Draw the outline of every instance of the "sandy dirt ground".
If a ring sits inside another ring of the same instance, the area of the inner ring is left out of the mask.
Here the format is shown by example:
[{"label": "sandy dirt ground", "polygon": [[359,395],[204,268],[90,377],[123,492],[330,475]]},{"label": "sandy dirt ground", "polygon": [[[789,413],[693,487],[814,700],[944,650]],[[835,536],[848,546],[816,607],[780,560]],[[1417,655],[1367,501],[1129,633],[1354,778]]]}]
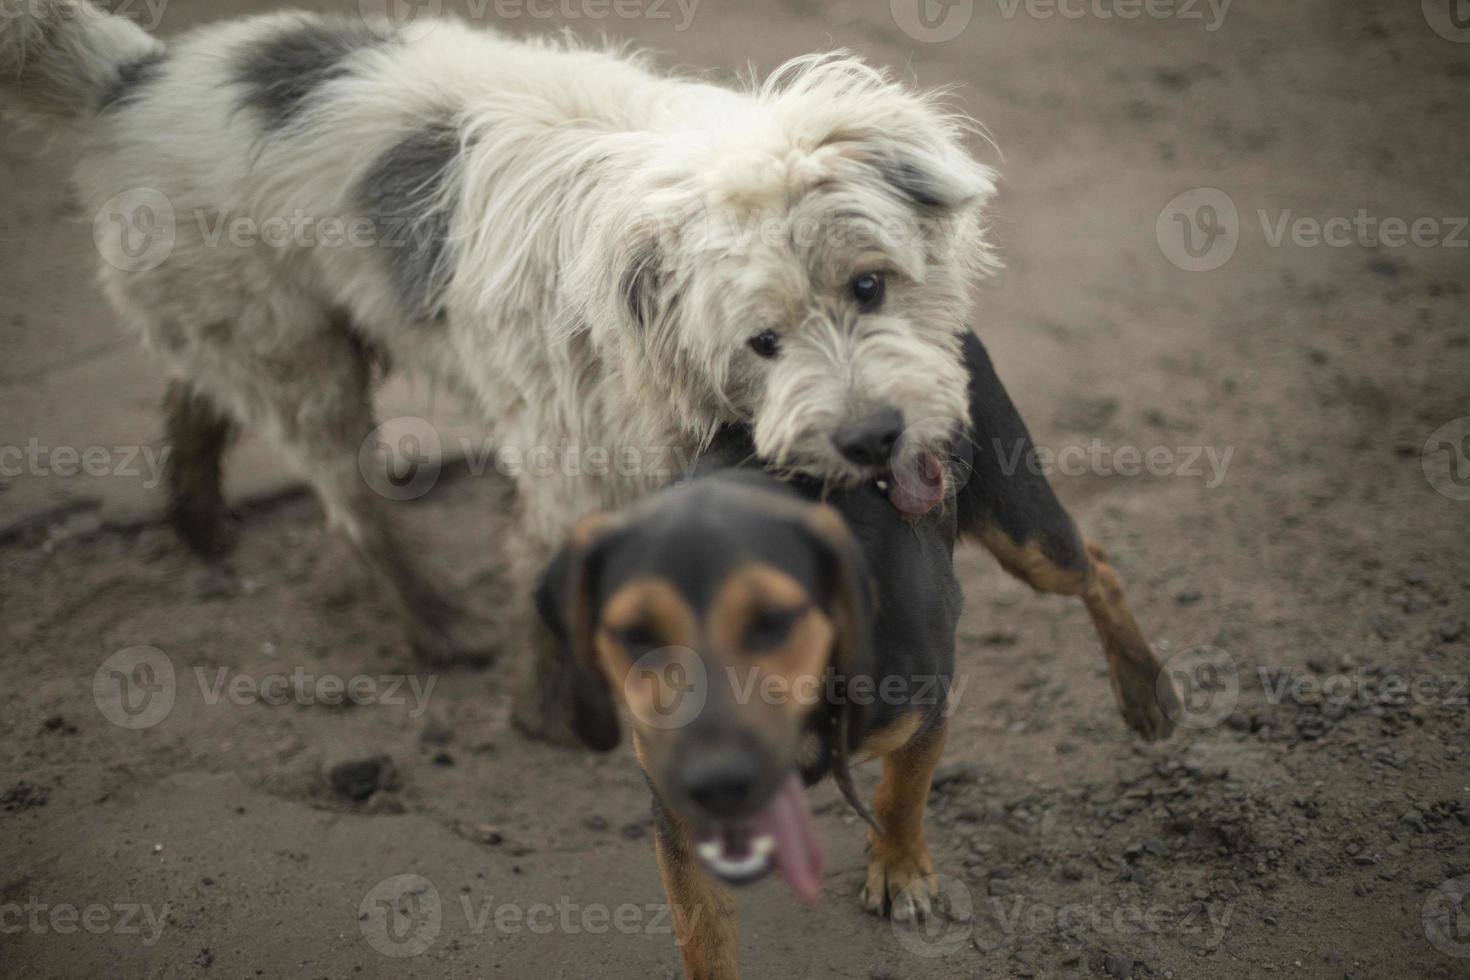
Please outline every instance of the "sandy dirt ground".
[{"label": "sandy dirt ground", "polygon": [[[829,853],[824,909],[802,909],[773,881],[741,892],[742,957],[748,978],[1203,977],[1470,977],[1470,548],[1470,248],[1469,36],[1434,3],[1236,1],[1222,16],[1203,3],[1155,17],[1128,3],[1029,3],[883,4],[702,0],[691,17],[560,21],[644,42],[670,62],[730,71],[837,44],[940,85],[989,127],[1002,153],[977,147],[1006,177],[994,224],[1007,269],[976,295],[974,321],[1041,445],[1058,454],[1053,482],[1086,531],[1110,545],[1145,627],[1189,694],[1184,726],[1163,745],[1135,741],[1113,708],[1096,642],[1079,604],[1030,594],[976,548],[956,557],[966,596],[953,736],[931,800],[929,831],[950,914],[924,927],[890,925],[861,912],[862,831],[829,785],[812,793]],[[678,962],[652,856],[647,790],[627,749],[600,757],[527,743],[508,726],[509,657],[485,672],[427,672],[416,667],[384,602],[303,495],[241,502],[240,587],[219,595],[145,509],[125,521],[95,503],[120,476],[71,479],[27,463],[0,490],[0,975],[7,977],[678,977]],[[89,224],[59,185],[67,149],[13,140],[3,131],[3,444],[158,446],[152,408],[162,385],[95,297]],[[418,546],[488,612],[501,602],[504,485],[451,465],[428,496],[404,506]],[[240,5],[172,0],[157,27],[165,35],[242,9]],[[484,17],[515,33],[551,29],[518,6]],[[355,704],[336,705],[331,682],[357,679]]]}]

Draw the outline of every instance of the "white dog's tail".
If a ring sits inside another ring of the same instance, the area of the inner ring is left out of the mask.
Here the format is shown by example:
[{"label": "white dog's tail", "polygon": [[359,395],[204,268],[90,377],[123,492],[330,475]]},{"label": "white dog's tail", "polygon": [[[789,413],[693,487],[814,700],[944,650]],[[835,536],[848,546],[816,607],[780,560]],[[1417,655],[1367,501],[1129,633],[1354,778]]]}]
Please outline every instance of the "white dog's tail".
[{"label": "white dog's tail", "polygon": [[88,117],[105,104],[110,91],[126,82],[128,73],[160,56],[164,45],[126,18],[106,13],[84,0],[0,0],[0,106],[27,121],[73,120]]}]

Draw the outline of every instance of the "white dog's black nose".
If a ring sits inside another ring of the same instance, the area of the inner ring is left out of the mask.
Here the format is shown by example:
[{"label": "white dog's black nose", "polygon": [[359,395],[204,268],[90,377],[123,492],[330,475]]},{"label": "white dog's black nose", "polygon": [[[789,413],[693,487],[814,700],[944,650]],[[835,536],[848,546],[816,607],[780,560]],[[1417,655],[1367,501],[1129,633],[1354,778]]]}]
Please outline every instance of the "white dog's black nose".
[{"label": "white dog's black nose", "polygon": [[886,463],[904,427],[903,413],[894,408],[883,408],[860,420],[844,423],[833,435],[832,440],[839,452],[849,461],[860,466],[877,466]]}]

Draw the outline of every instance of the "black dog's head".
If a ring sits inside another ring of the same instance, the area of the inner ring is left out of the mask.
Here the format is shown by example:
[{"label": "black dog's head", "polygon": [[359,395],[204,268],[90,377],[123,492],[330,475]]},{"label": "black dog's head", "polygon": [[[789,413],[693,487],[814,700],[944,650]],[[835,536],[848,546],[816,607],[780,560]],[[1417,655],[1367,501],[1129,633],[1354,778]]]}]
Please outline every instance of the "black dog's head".
[{"label": "black dog's head", "polygon": [[696,480],[691,487],[663,491],[622,515],[584,519],[546,573],[538,594],[539,609],[562,643],[576,696],[575,729],[594,749],[610,749],[620,738],[614,695],[625,703],[632,720],[639,758],[662,801],[687,823],[705,866],[728,881],[751,880],[778,864],[799,895],[811,887],[811,863],[820,860],[797,768],[805,733],[854,709],[840,693],[845,677],[869,672],[867,580],[861,556],[840,515],[828,506],[805,501],[768,476],[731,471]]}]

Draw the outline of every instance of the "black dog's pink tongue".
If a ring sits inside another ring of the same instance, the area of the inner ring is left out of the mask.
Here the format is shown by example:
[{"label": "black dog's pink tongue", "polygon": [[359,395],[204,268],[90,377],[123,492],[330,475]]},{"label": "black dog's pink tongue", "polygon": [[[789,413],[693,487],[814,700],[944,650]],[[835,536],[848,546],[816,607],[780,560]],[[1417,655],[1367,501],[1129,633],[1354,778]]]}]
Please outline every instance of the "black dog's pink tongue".
[{"label": "black dog's pink tongue", "polygon": [[888,495],[890,502],[905,517],[920,517],[929,512],[943,500],[945,492],[944,466],[933,452],[923,451],[914,456],[897,462],[890,473]]},{"label": "black dog's pink tongue", "polygon": [[798,773],[789,775],[770,802],[752,821],[756,832],[769,834],[775,839],[775,860],[782,876],[797,898],[805,904],[815,906],[820,904],[824,857],[816,832],[802,781]]}]

